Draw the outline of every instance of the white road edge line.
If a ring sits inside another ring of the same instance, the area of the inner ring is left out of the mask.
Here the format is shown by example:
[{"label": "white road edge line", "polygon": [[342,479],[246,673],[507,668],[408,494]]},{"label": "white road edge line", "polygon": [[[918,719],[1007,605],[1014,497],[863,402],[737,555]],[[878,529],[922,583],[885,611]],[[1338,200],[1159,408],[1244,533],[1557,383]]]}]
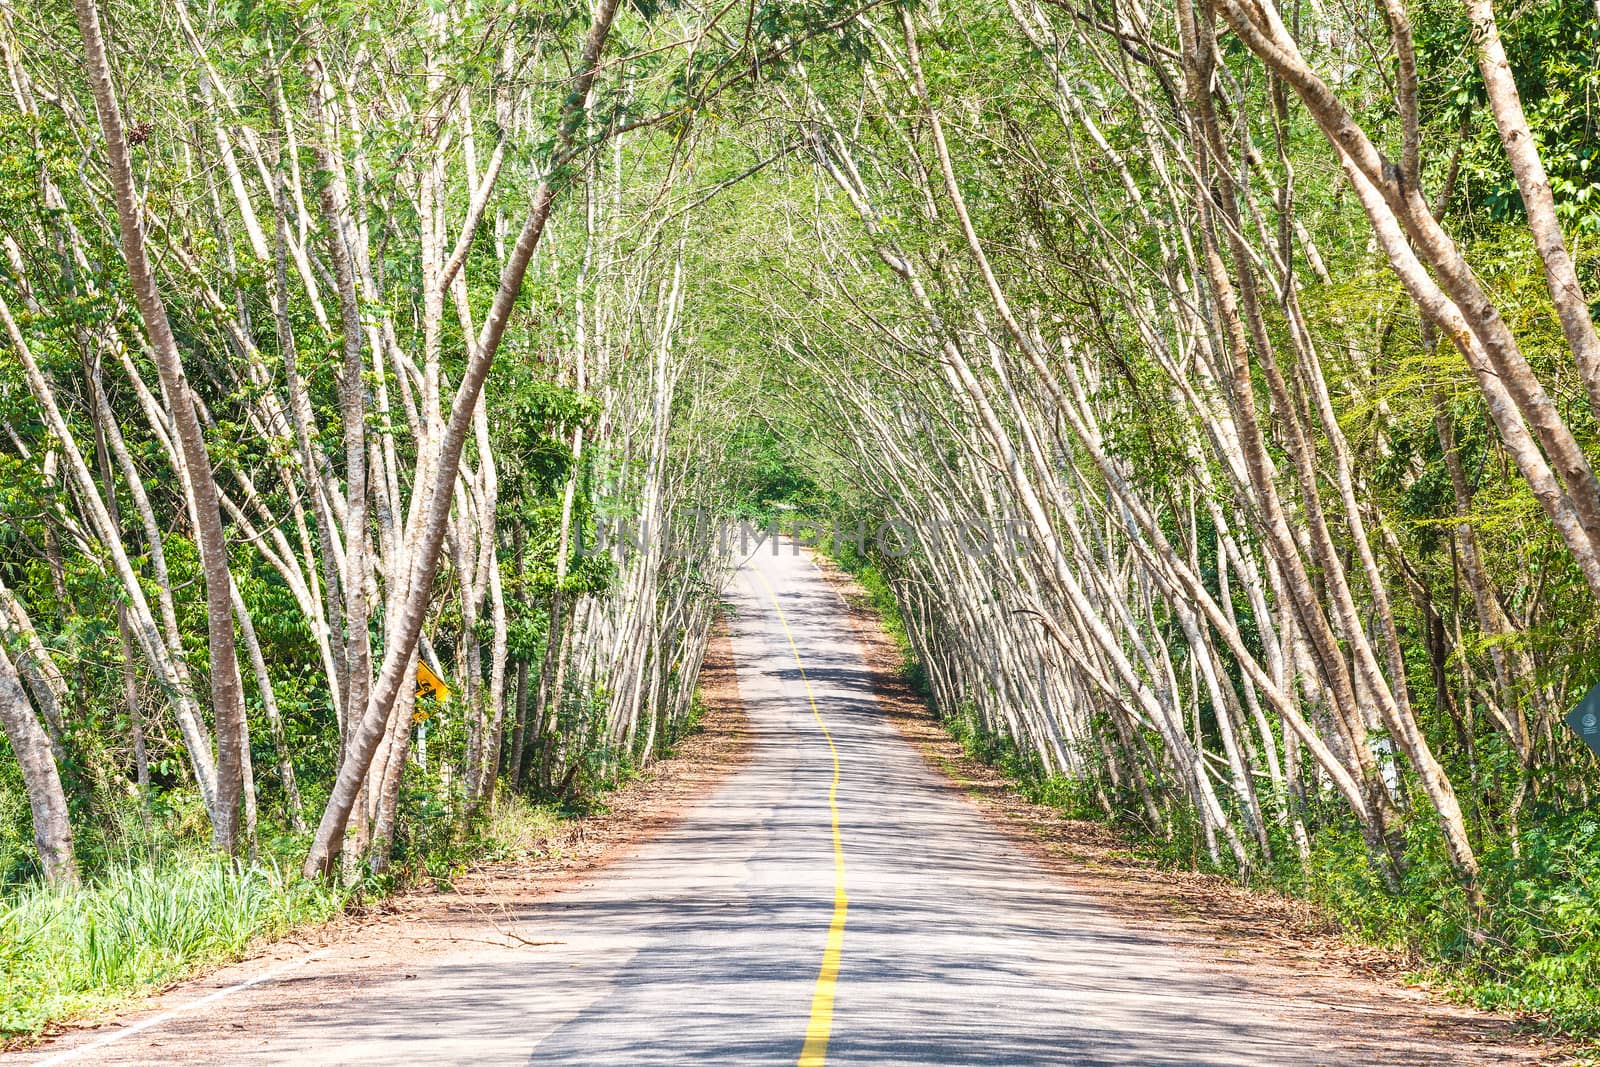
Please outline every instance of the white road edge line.
[{"label": "white road edge line", "polygon": [[159,1025],[181,1014],[278,977],[292,970],[305,965],[327,954],[330,949],[321,949],[307,956],[267,971],[232,986],[214,992],[189,1003],[170,1009],[150,1018],[115,1031],[87,1044],[69,1049],[35,1063],[32,1067],[54,1067]]}]

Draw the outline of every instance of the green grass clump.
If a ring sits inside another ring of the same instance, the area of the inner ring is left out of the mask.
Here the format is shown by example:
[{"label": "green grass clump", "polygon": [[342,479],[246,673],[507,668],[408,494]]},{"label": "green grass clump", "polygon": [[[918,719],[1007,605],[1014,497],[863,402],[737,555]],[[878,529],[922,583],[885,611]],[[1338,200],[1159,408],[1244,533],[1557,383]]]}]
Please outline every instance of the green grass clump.
[{"label": "green grass clump", "polygon": [[236,869],[224,859],[196,858],[149,866],[118,866],[76,889],[57,891],[41,886],[29,887],[0,904],[0,1038],[37,1033],[50,1021],[82,1014],[188,975],[203,966],[239,957],[258,941],[285,934],[296,927],[324,921],[343,907],[347,891],[300,879],[293,871],[257,866]]},{"label": "green grass clump", "polygon": [[570,816],[556,804],[535,802],[514,794],[499,794],[489,809],[480,831],[482,842],[481,857],[495,859],[517,859],[543,856],[550,853],[563,825],[570,821]]}]

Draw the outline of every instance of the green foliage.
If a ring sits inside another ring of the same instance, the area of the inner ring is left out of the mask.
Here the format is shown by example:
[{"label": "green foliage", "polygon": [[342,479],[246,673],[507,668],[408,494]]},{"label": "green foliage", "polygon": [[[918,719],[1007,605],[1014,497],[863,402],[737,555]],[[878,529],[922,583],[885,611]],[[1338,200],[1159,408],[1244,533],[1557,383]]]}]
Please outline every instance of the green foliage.
[{"label": "green foliage", "polygon": [[599,399],[538,377],[510,374],[496,380],[492,392],[499,413],[495,432],[496,453],[509,509],[531,508],[561,492],[574,462],[570,437],[576,429],[591,429],[600,409]]},{"label": "green foliage", "polygon": [[1307,869],[1279,869],[1275,884],[1318,903],[1355,937],[1414,951],[1421,966],[1464,998],[1488,1009],[1522,1011],[1542,1015],[1564,1031],[1580,1034],[1600,1033],[1600,854],[1600,822],[1589,814],[1531,819],[1516,845],[1503,837],[1481,843],[1487,913],[1482,918],[1471,915],[1451,883],[1442,844],[1430,829],[1415,823],[1406,842],[1407,863],[1400,892],[1391,894],[1374,874],[1359,836],[1352,830],[1320,833]]},{"label": "green foliage", "polygon": [[0,735],[0,887],[37,878],[37,857],[32,846],[30,810],[19,767],[4,737]]},{"label": "green foliage", "polygon": [[724,445],[723,457],[732,512],[740,517],[764,520],[771,517],[776,508],[806,508],[816,501],[818,487],[794,452],[791,439],[779,434],[768,423],[751,421],[737,426]]},{"label": "green foliage", "polygon": [[[1523,108],[1535,134],[1561,219],[1573,232],[1600,233],[1600,141],[1596,138],[1600,84],[1600,36],[1589,0],[1555,0],[1500,9],[1498,22]],[[1429,116],[1434,133],[1448,144],[1460,144],[1463,192],[1455,216],[1471,225],[1477,217],[1502,222],[1523,217],[1521,198],[1494,128],[1477,63],[1473,32],[1462,5],[1436,0],[1420,4],[1416,37],[1420,64],[1444,75],[1424,83],[1423,114]],[[1462,122],[1470,118],[1470,135],[1463,143],[1458,136]]]}]

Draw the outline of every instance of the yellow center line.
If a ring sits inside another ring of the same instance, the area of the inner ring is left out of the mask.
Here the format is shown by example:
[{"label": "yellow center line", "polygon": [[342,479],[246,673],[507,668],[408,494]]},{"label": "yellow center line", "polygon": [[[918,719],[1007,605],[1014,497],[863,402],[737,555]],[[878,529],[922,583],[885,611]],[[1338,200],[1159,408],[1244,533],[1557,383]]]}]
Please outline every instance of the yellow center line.
[{"label": "yellow center line", "polygon": [[832,737],[821,715],[792,632],[787,622],[775,591],[761,570],[752,564],[751,568],[766,588],[791,648],[815,719],[828,745],[832,763],[832,779],[829,790],[834,862],[834,906],[824,953],[814,989],[805,1041],[798,1061],[799,1067],[824,1067],[830,1037],[838,972],[841,958],[848,902],[837,796],[840,774],[839,756]]}]

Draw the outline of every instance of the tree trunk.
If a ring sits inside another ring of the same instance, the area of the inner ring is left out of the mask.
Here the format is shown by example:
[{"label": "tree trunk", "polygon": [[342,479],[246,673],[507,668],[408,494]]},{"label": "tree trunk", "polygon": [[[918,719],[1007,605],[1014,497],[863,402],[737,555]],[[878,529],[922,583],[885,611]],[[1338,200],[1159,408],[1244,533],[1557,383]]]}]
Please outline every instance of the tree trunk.
[{"label": "tree trunk", "polygon": [[217,739],[217,782],[211,817],[214,845],[226,854],[236,851],[246,736],[242,687],[235,648],[228,562],[216,483],[178,350],[146,251],[139,197],[135,188],[129,149],[116,99],[95,0],[73,0],[85,50],[86,68],[106,146],[109,171],[117,212],[122,249],[134,294],[171,408],[172,419],[194,491],[196,511],[196,538],[205,580],[213,710]]},{"label": "tree trunk", "polygon": [[35,843],[46,882],[56,885],[73,885],[78,877],[67,805],[49,738],[40,725],[23,689],[20,677],[9,655],[0,647],[0,721],[20,768],[31,811]]}]

